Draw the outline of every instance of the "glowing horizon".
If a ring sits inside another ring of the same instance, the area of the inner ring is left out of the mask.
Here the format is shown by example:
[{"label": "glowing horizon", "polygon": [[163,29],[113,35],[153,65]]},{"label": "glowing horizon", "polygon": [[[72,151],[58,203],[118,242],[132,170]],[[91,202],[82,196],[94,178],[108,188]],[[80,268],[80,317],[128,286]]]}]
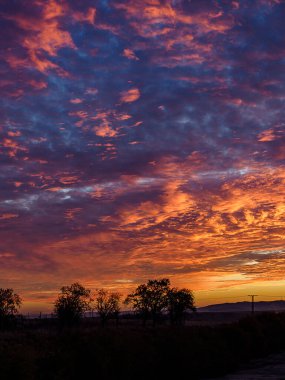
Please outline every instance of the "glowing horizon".
[{"label": "glowing horizon", "polygon": [[281,0],[235,1],[135,0],[131,1],[83,0],[79,2],[73,0],[10,1],[0,5],[0,15],[2,30],[0,156],[0,287],[13,287],[25,299],[25,310],[48,310],[60,287],[78,281],[92,289],[103,287],[117,290],[125,294],[150,278],[168,277],[174,286],[187,287],[195,291],[198,305],[209,304],[206,299],[234,297],[254,291],[264,296],[282,295],[285,284],[285,171],[284,64],[285,2]]}]

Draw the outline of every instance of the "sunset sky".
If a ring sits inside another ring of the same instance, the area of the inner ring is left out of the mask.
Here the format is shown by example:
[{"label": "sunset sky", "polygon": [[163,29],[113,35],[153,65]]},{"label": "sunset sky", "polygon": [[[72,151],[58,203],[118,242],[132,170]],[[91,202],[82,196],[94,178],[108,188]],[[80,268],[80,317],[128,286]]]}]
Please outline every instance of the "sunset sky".
[{"label": "sunset sky", "polygon": [[264,296],[285,295],[285,107],[285,1],[281,0],[31,0],[1,0],[0,5],[1,35],[0,208],[0,287],[12,287],[23,296],[26,311],[50,310],[59,287],[78,281],[92,289],[104,287],[125,293],[150,278],[169,277],[174,286],[194,289],[198,305],[246,299],[251,292]]}]

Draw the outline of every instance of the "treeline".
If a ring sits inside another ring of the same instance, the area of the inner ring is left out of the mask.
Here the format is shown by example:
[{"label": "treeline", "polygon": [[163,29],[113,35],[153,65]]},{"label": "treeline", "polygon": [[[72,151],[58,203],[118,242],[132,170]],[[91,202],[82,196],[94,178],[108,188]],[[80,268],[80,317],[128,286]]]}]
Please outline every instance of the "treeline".
[{"label": "treeline", "polygon": [[[133,293],[129,294],[126,299],[122,300],[122,295],[117,292],[111,292],[105,289],[98,289],[92,294],[91,290],[86,288],[81,283],[74,283],[69,286],[63,286],[54,304],[54,313],[59,322],[62,326],[70,326],[78,324],[86,312],[91,312],[96,311],[100,318],[102,325],[105,325],[110,318],[114,319],[118,322],[122,303],[130,307],[142,320],[144,326],[148,319],[152,321],[154,327],[163,315],[168,315],[171,324],[181,324],[187,311],[195,311],[194,295],[191,290],[184,288],[181,289],[172,287],[168,278],[150,280],[146,283],[138,286]],[[18,313],[22,302],[21,297],[11,289],[4,289],[0,288],[0,327],[3,327],[11,322]]]}]

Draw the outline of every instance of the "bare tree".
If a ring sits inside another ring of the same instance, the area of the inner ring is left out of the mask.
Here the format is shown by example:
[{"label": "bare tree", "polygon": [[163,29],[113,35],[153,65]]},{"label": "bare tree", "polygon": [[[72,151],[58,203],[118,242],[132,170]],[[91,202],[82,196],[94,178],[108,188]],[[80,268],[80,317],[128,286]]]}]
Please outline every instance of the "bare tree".
[{"label": "bare tree", "polygon": [[138,286],[134,293],[129,294],[124,302],[127,304],[131,304],[133,309],[138,312],[139,312],[142,317],[144,326],[149,317],[151,317],[154,325],[155,325],[159,316],[161,315],[162,311],[167,309],[168,303],[168,294],[170,290],[170,283],[169,279],[164,278],[159,280],[148,280],[147,284],[142,284]]},{"label": "bare tree", "polygon": [[95,309],[98,313],[100,317],[102,325],[104,326],[109,319],[113,317],[116,318],[116,322],[118,323],[118,318],[120,310],[120,300],[121,296],[119,293],[115,292],[108,292],[107,290],[103,289],[98,289],[96,293],[95,302]]},{"label": "bare tree", "polygon": [[57,299],[55,302],[54,310],[61,323],[67,325],[72,325],[79,322],[84,312],[90,309],[90,304],[92,300],[90,295],[91,291],[83,286],[79,283],[74,283],[70,286],[63,286]]}]

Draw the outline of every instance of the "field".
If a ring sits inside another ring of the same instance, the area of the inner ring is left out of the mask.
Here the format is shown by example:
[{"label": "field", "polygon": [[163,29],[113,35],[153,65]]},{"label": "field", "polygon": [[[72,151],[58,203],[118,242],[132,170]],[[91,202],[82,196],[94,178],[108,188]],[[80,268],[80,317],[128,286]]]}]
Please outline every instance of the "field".
[{"label": "field", "polygon": [[143,328],[138,320],[121,320],[118,327],[112,322],[104,328],[95,320],[87,319],[78,327],[59,329],[55,320],[30,321],[15,328],[0,333],[0,367],[1,379],[29,379],[33,380],[74,379],[136,379],[185,378],[182,374],[187,373],[187,379],[200,379],[220,376],[238,368],[251,359],[261,357],[285,349],[285,314],[266,313],[243,317],[239,320],[232,321],[224,315],[216,316],[222,324],[214,323],[211,314],[198,316],[184,326],[169,326],[164,323],[154,328],[150,325]]}]

